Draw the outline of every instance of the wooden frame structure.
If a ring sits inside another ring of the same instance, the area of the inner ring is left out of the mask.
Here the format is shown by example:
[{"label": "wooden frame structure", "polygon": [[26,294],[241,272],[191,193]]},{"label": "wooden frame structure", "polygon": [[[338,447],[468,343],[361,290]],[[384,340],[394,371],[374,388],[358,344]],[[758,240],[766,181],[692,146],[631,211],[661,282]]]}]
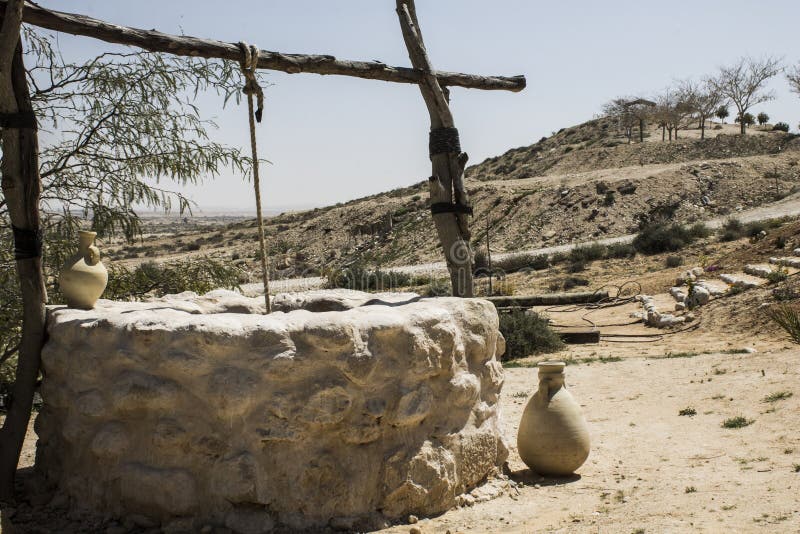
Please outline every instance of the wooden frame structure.
[{"label": "wooden frame structure", "polygon": [[[82,15],[49,10],[23,0],[0,0],[0,125],[2,129],[2,186],[14,230],[16,263],[22,291],[24,318],[16,378],[12,394],[13,402],[0,433],[0,501],[13,501],[13,481],[20,452],[29,421],[34,389],[39,372],[41,348],[44,342],[46,293],[41,264],[41,235],[39,215],[40,178],[38,168],[38,136],[23,64],[20,28],[22,22],[51,30],[89,37],[112,43],[134,46],[149,51],[197,57],[239,60],[242,52],[237,44],[121,26]],[[259,52],[257,67],[289,73],[313,73],[323,75],[339,75],[418,85],[430,116],[431,126],[429,148],[433,172],[429,180],[432,215],[450,273],[454,296],[473,297],[472,255],[468,217],[472,208],[462,178],[468,155],[461,150],[453,117],[449,107],[448,86],[488,90],[520,91],[527,85],[524,76],[484,76],[433,70],[422,36],[413,0],[396,0],[396,9],[412,68],[390,66],[380,62],[341,60],[329,55],[288,54],[264,51]]]}]

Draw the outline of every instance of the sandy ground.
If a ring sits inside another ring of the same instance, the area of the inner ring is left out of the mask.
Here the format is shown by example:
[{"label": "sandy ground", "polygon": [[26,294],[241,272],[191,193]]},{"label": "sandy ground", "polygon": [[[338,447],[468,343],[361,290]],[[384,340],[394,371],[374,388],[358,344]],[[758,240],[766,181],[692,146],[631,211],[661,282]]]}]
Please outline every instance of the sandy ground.
[{"label": "sandy ground", "polygon": [[[406,533],[417,527],[423,533],[484,533],[575,532],[625,533],[649,532],[800,532],[800,385],[799,348],[781,340],[728,336],[699,331],[673,334],[652,343],[602,342],[598,345],[572,346],[553,357],[571,362],[567,369],[567,386],[583,408],[592,436],[592,454],[576,476],[568,479],[542,478],[528,471],[516,453],[516,428],[528,398],[535,390],[537,380],[535,367],[508,367],[502,398],[502,421],[512,451],[509,458],[510,478],[521,485],[492,500],[452,510],[436,518],[421,519],[418,524],[393,526],[382,533]],[[34,530],[3,530],[7,532],[47,532],[54,511],[42,509]],[[35,433],[29,432],[20,467],[34,464]],[[738,416],[745,417],[753,423],[740,429],[723,429],[724,420]],[[624,306],[603,311],[598,318],[601,323],[625,312]],[[580,312],[562,313],[559,320],[568,323],[579,320]],[[66,522],[62,531],[81,532],[80,524]],[[516,361],[516,365],[534,366],[539,356]],[[764,397],[781,392],[788,398],[767,402]],[[680,409],[694,408],[696,416],[679,416]],[[755,354],[738,352],[746,347],[757,347]],[[728,351],[702,354],[706,350]]]},{"label": "sandy ground", "polygon": [[[532,532],[800,532],[800,473],[796,472],[800,463],[800,399],[798,363],[800,349],[779,350],[746,354],[709,354],[677,358],[643,357],[626,347],[599,346],[596,351],[607,356],[626,355],[620,362],[569,365],[567,372],[569,389],[584,408],[594,446],[587,462],[572,479],[542,479],[527,470],[515,451],[516,427],[529,395],[536,389],[535,368],[508,368],[503,397],[503,422],[512,450],[509,460],[512,479],[525,484],[518,491],[471,507],[457,509],[415,525],[424,533],[489,532],[527,533]],[[741,415],[754,422],[740,429],[722,429],[723,420]],[[767,403],[763,399],[768,395],[782,391],[796,393],[787,399]],[[692,417],[679,415],[679,410],[692,407],[698,414]],[[384,530],[388,533],[410,532],[409,525]]]}]

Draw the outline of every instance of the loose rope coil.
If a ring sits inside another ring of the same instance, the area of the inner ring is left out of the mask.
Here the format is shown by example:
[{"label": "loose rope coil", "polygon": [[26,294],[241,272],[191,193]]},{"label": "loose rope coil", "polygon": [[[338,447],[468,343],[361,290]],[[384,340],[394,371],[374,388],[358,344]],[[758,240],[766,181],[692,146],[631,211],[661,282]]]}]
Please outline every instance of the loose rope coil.
[{"label": "loose rope coil", "polygon": [[[256,69],[260,50],[254,45],[249,45],[244,42],[239,42],[238,45],[242,52],[242,57],[239,62],[242,73],[245,78],[245,84],[242,91],[247,96],[250,136],[253,170],[253,181],[255,193],[261,262],[266,312],[271,314],[271,307],[269,293],[269,268],[266,248],[262,214],[259,173],[259,161],[257,151],[255,122],[261,122],[263,110],[263,91],[256,78]],[[257,96],[257,108],[254,113],[253,95]]]}]

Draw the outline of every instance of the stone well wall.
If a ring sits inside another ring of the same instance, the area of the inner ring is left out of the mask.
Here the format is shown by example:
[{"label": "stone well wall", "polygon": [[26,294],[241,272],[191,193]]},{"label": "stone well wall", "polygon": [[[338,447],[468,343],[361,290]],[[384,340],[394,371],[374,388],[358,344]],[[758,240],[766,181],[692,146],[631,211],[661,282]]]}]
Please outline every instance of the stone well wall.
[{"label": "stone well wall", "polygon": [[456,496],[476,486],[508,456],[498,422],[498,398],[504,375],[497,359],[505,348],[494,307],[485,300],[451,298],[423,299],[394,295],[370,304],[375,295],[335,292],[283,299],[286,307],[320,308],[320,302],[345,302],[343,311],[311,312],[305,309],[257,316],[258,300],[218,291],[203,297],[186,294],[146,303],[99,302],[93,311],[51,308],[48,321],[49,340],[43,350],[43,408],[35,424],[38,435],[37,468],[74,505],[117,517],[140,515],[165,524],[181,517],[196,527],[221,524],[240,532],[260,532],[279,524],[300,528],[325,525],[361,529],[384,518],[434,514],[454,506]]}]

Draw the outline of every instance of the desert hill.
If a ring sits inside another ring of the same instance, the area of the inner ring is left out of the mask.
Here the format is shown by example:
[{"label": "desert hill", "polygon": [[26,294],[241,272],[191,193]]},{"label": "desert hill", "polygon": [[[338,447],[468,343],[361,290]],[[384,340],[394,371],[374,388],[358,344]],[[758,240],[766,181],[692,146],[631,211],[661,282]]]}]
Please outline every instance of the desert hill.
[{"label": "desert hill", "polygon": [[[682,131],[678,140],[662,142],[660,129],[650,128],[644,143],[629,143],[606,117],[562,130],[527,147],[513,149],[468,168],[465,176],[474,208],[473,241],[484,246],[488,223],[494,252],[514,251],[634,233],[645,222],[664,215],[680,222],[692,222],[735,213],[740,210],[765,205],[795,193],[800,185],[800,140],[790,134],[753,128],[747,136],[732,135],[739,129],[734,125],[713,125],[706,129],[706,139],[699,140],[699,130]],[[284,214],[267,219],[267,234],[276,277],[314,274],[327,266],[361,260],[374,265],[390,266],[442,260],[428,210],[426,183],[418,184],[324,208]],[[188,255],[211,255],[257,268],[257,239],[254,221],[240,221],[219,229],[203,228],[177,235],[160,233],[147,239],[146,246],[123,246],[110,250],[112,258],[134,263],[156,256],[160,262]]]}]

